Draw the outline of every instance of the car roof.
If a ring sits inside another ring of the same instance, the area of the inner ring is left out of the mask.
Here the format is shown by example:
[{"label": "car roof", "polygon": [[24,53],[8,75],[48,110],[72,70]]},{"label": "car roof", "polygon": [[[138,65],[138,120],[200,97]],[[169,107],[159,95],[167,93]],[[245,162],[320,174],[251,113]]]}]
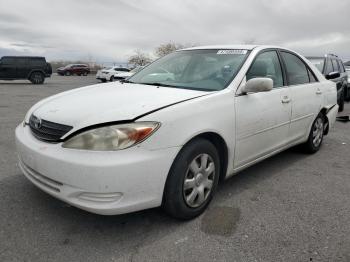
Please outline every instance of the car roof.
[{"label": "car roof", "polygon": [[28,58],[41,59],[45,59],[45,57],[39,56],[4,56],[1,58]]},{"label": "car roof", "polygon": [[333,58],[340,59],[337,55],[331,54],[326,54],[322,56],[305,56],[306,58],[311,59],[323,59],[327,57],[331,57]]},{"label": "car roof", "polygon": [[289,49],[277,46],[271,45],[248,45],[243,44],[239,45],[215,45],[199,46],[181,49],[182,50],[194,50],[213,49],[231,49],[248,50],[252,50],[256,48],[261,49],[272,48],[289,50]]},{"label": "car roof", "polygon": [[308,59],[325,59],[325,56],[304,56]]}]

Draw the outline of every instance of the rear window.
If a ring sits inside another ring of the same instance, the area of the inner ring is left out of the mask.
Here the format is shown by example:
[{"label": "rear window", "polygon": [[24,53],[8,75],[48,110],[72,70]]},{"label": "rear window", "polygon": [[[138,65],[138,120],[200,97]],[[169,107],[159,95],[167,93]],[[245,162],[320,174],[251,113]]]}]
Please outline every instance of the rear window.
[{"label": "rear window", "polygon": [[118,71],[125,72],[129,72],[130,70],[126,68],[116,68],[113,70]]},{"label": "rear window", "polygon": [[16,63],[15,58],[7,57],[3,57],[1,60],[2,63],[5,64],[12,64]]}]

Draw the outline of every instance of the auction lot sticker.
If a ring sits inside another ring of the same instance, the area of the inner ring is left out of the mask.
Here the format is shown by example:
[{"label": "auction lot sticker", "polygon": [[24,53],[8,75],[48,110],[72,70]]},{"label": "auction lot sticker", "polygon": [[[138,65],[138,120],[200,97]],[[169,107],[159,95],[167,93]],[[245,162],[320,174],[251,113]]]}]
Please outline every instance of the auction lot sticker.
[{"label": "auction lot sticker", "polygon": [[232,49],[230,50],[218,50],[217,54],[224,55],[243,55],[247,53],[247,50]]}]

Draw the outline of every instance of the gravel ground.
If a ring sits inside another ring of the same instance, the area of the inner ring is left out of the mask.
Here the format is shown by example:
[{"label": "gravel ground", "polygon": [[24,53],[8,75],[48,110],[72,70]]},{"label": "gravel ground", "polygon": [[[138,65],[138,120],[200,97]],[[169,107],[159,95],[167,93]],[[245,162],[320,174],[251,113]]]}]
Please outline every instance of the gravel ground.
[{"label": "gravel ground", "polygon": [[[79,210],[53,198],[33,186],[21,173],[17,166],[14,139],[14,130],[32,104],[43,98],[56,93],[85,85],[97,83],[93,76],[83,77],[66,77],[52,76],[44,85],[36,86],[26,81],[0,82],[0,130],[2,135],[0,141],[0,261],[180,261],[350,261],[350,123],[337,122],[335,127],[325,139],[322,149],[315,155],[305,155],[294,149],[281,153],[238,174],[221,185],[209,209],[201,216],[189,222],[182,222],[169,218],[159,208],[120,216],[99,216]],[[350,114],[350,105],[346,104],[344,114]]]}]

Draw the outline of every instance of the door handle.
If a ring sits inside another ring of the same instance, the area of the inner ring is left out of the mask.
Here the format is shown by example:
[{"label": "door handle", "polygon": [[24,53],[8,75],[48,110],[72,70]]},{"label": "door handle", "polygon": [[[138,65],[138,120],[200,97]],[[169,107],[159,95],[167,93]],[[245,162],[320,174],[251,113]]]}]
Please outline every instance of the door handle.
[{"label": "door handle", "polygon": [[287,96],[284,96],[282,99],[282,103],[288,103],[292,100]]},{"label": "door handle", "polygon": [[317,89],[316,94],[318,95],[322,94],[322,91],[319,89]]}]

